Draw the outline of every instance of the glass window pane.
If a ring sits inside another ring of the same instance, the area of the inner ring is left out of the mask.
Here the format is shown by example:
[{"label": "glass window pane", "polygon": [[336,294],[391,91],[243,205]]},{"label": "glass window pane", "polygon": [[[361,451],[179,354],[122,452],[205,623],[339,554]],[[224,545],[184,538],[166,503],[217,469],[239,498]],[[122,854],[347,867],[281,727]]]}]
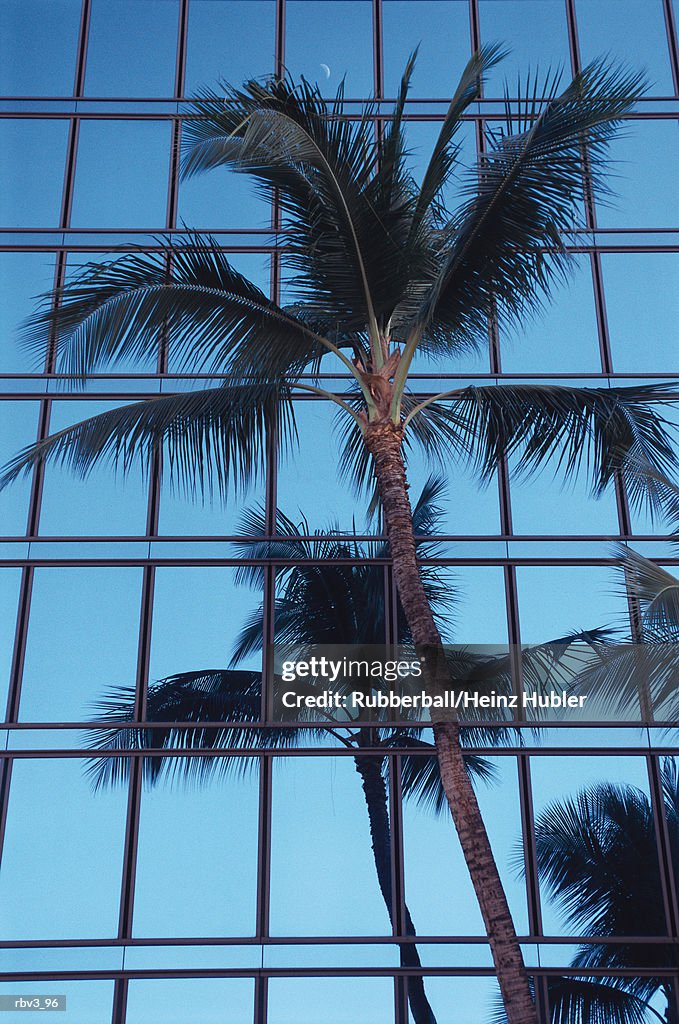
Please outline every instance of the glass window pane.
[{"label": "glass window pane", "polygon": [[[229,567],[159,567],[156,573],[150,679],[155,680],[180,672],[211,668],[226,668],[230,662],[236,639],[247,619],[258,609],[261,602],[261,594],[235,584],[235,570]],[[261,655],[257,653],[239,663],[239,668],[257,670],[261,668]]]},{"label": "glass window pane", "polygon": [[[423,806],[414,799],[406,799],[404,814],[405,863],[406,867],[406,898],[418,935],[483,935],[484,927],[455,827],[447,809],[437,814],[430,806]],[[487,766],[494,774],[493,781],[487,784],[476,778],[475,787],[481,811],[517,931],[524,934],[528,929],[525,884],[515,869],[517,837],[520,837],[521,823],[516,764],[513,758],[486,759]],[[436,950],[426,946],[425,963],[436,963]],[[480,949],[474,955],[475,961],[485,961],[484,951]]]},{"label": "glass window pane", "polygon": [[[118,374],[153,374],[157,372],[158,358],[157,346],[142,357],[142,355],[119,357],[108,362],[102,361],[97,368],[97,373]],[[67,253],[66,281],[71,284],[86,266],[92,272],[97,270],[100,265],[110,263],[121,258],[121,253],[117,251],[91,252],[86,251]],[[112,386],[117,391],[126,389],[123,381]],[[87,408],[81,406],[83,415],[87,415]],[[59,369],[63,369],[63,362],[58,362]],[[99,407],[93,406],[92,409],[97,412]],[[93,390],[100,390],[95,383]]]},{"label": "glass window pane", "polygon": [[219,979],[182,978],[178,979],[135,979],[130,982],[128,996],[126,1024],[185,1024],[199,1013],[201,1024],[246,1024],[253,1019],[254,986],[251,979],[237,978]]},{"label": "glass window pane", "polygon": [[126,803],[125,790],[95,792],[85,770],[87,765],[74,758],[64,759],[17,760],[13,767],[8,814],[7,834],[0,876],[3,939],[51,939],[111,937],[117,933]]},{"label": "glass window pane", "polygon": [[344,977],[322,978],[274,978],[269,981],[268,1014],[268,1024],[343,1024],[350,1019],[353,1024],[394,1024],[394,982],[388,978],[350,978]]},{"label": "glass window pane", "polygon": [[674,170],[679,162],[679,134],[675,121],[646,120],[626,122],[626,131],[614,140],[610,148],[612,167],[608,177],[614,196],[607,202],[598,202],[597,207],[598,224],[602,227],[629,227],[660,228],[675,224],[676,216],[676,187]]},{"label": "glass window pane", "polygon": [[434,459],[429,464],[417,450],[408,458],[407,471],[410,488],[409,494],[412,504],[416,503],[427,479],[432,475],[442,475],[445,481],[445,488],[437,503],[443,510],[441,521],[436,530],[436,534],[451,535],[494,535],[500,533],[499,505],[497,477],[493,477],[487,485],[480,483],[473,469],[462,460],[451,455],[446,461],[445,470],[441,468]]},{"label": "glass window pane", "polygon": [[221,768],[211,778],[194,776],[183,785],[178,784],[178,777],[161,779],[153,790],[145,791],[142,798],[135,895],[134,932],[136,936],[243,936],[255,934],[258,806],[258,776],[256,764],[243,773],[233,765],[228,777]]},{"label": "glass window pane", "polygon": [[418,59],[412,82],[412,96],[441,97],[450,96],[461,73],[471,54],[468,4],[465,0],[422,0],[415,4],[407,0],[385,0],[383,7],[384,39],[385,96],[395,97],[409,56],[419,43]]},{"label": "glass window pane", "polygon": [[[359,775],[352,758],[296,757],[286,762],[274,761],[271,890],[271,931],[280,935],[387,935],[391,930],[388,913],[380,893],[371,844],[368,814]],[[308,880],[304,886],[299,885],[302,878]]]},{"label": "glass window pane", "polygon": [[176,53],[179,0],[94,0],[91,11],[88,38],[85,91],[90,96],[171,96],[174,92],[174,76]]},{"label": "glass window pane", "polygon": [[21,579],[21,569],[3,567],[0,571],[0,712],[4,719],[4,710],[7,698],[9,679],[12,663],[14,643],[14,633],[17,619],[18,601]]},{"label": "glass window pane", "polygon": [[453,821],[448,812],[437,816],[410,799],[404,803],[403,828],[405,875],[405,897],[418,935],[482,935],[484,931],[482,918]]},{"label": "glass window pane", "polygon": [[455,596],[447,637],[450,642],[461,644],[503,644],[507,642],[507,615],[503,569],[499,566],[456,566],[444,569],[444,577],[450,578],[450,586]]},{"label": "glass window pane", "polygon": [[41,358],[20,343],[20,331],[24,320],[36,310],[39,296],[52,289],[54,281],[54,257],[51,253],[3,252],[0,256],[0,289],[3,299],[0,312],[0,373],[41,372],[44,364]]},{"label": "glass window pane", "polygon": [[189,11],[186,78],[185,95],[192,95],[201,87],[215,88],[220,79],[239,86],[244,80],[274,73],[275,27],[275,0],[191,0]]},{"label": "glass window pane", "polygon": [[543,82],[547,72],[563,69],[565,82],[569,79],[570,61],[565,4],[559,0],[480,0],[479,7],[482,44],[499,43],[511,51],[501,63],[489,73],[486,96],[502,96],[506,85],[511,95],[518,95],[517,79],[521,86],[520,96],[525,93],[529,74]]},{"label": "glass window pane", "polygon": [[614,489],[610,487],[600,498],[594,498],[584,468],[576,479],[564,483],[562,474],[557,472],[555,467],[547,466],[543,471],[532,477],[513,476],[511,480],[512,522],[514,534],[543,535],[615,534],[618,530],[618,516]]},{"label": "glass window pane", "polygon": [[223,501],[216,496],[211,500],[207,498],[203,501],[199,495],[193,496],[172,489],[168,482],[164,482],[161,489],[159,520],[159,534],[167,536],[217,536],[236,535],[240,533],[243,514],[246,509],[262,506],[264,499],[264,483],[250,487],[244,494],[242,489],[236,492],[233,488],[229,488],[226,497]]},{"label": "glass window pane", "polygon": [[[38,405],[31,401],[13,401],[9,400],[0,402],[0,465],[5,465],[17,455],[20,450],[34,442],[37,435]],[[32,473],[22,476],[0,492],[0,530],[4,536],[24,535],[26,531],[31,489]]]},{"label": "glass window pane", "polygon": [[[297,523],[301,514],[308,520],[310,531],[335,532],[336,528],[351,530],[354,519],[362,525],[369,498],[355,497],[350,483],[339,478],[338,469],[341,447],[341,441],[348,417],[340,410],[341,420],[336,406],[331,401],[297,401],[295,408],[298,441],[288,452],[281,455],[277,485],[277,506]],[[312,492],[309,486],[310,481],[314,482]]]},{"label": "glass window pane", "polygon": [[[496,981],[491,978],[477,977],[473,978],[463,977],[427,977],[426,982],[427,995],[437,1020],[445,1021],[450,1007],[454,1007],[466,1024],[488,1024],[499,1004],[499,994]],[[411,1024],[414,1020],[411,1012],[409,1018]]]},{"label": "glass window pane", "polygon": [[[80,534],[93,536],[144,535],[146,528],[147,484],[139,464],[132,467],[127,475],[112,470],[111,464],[103,460],[84,479],[68,465],[51,464],[46,467],[41,510],[40,533],[45,536],[76,535]],[[106,404],[89,400],[54,402],[49,431],[53,433],[112,408],[116,408],[116,403]]]},{"label": "glass window pane", "polygon": [[605,289],[607,314],[614,368],[620,372],[644,373],[653,372],[672,372],[676,362],[676,326],[679,321],[679,253],[614,253],[601,256]]},{"label": "glass window pane", "polygon": [[0,122],[0,226],[5,228],[26,227],[56,227],[59,223],[65,157],[69,124],[64,120],[43,121],[36,119],[6,119]]},{"label": "glass window pane", "polygon": [[571,373],[600,371],[601,365],[593,285],[589,256],[576,256],[573,262],[572,275],[568,283],[557,288],[551,300],[546,302],[544,311],[501,338],[503,371],[509,373]]},{"label": "glass window pane", "polygon": [[527,644],[544,643],[577,631],[620,625],[626,613],[626,603],[623,595],[616,592],[614,575],[611,568],[603,566],[518,566],[516,570],[522,642]]},{"label": "glass window pane", "polygon": [[142,570],[135,567],[106,568],[102,567],[39,567],[35,570],[21,700],[21,720],[26,721],[82,721],[93,716],[93,704],[118,686],[129,686],[135,683]]},{"label": "glass window pane", "polygon": [[374,90],[372,67],[372,4],[366,0],[286,0],[286,44],[285,61],[287,69],[295,78],[302,74],[313,84],[318,84],[326,95],[334,95],[341,81],[345,79],[345,92],[348,97],[364,97],[372,94]]},{"label": "glass window pane", "polygon": [[161,228],[165,226],[170,142],[170,123],[134,121],[108,121],[90,120],[82,123],[80,129],[72,217],[72,227]]},{"label": "glass window pane", "polygon": [[577,18],[582,58],[585,63],[606,54],[613,55],[619,60],[625,60],[633,69],[646,71],[650,82],[650,93],[658,95],[673,95],[674,91],[669,60],[669,54],[662,0],[577,0]]},{"label": "glass window pane", "polygon": [[185,224],[191,229],[201,231],[220,228],[243,228],[256,229],[269,228],[271,224],[271,204],[257,193],[255,183],[251,177],[219,166],[207,172],[179,181],[178,222]]},{"label": "glass window pane", "polygon": [[[551,829],[540,829],[541,817],[550,807],[553,811],[552,821],[563,819],[566,812],[562,809],[564,801],[575,799],[578,794],[604,784],[613,787],[634,787],[635,795],[646,807],[648,814],[646,825],[635,816],[627,827],[623,818],[612,809],[614,836],[633,830],[634,844],[638,849],[638,869],[634,872],[637,878],[644,879],[646,892],[658,889],[651,883],[658,882],[658,867],[653,819],[650,811],[646,767],[643,759],[623,756],[608,757],[596,756],[582,757],[573,755],[566,757],[545,756],[531,759],[531,774],[535,817],[539,836],[550,833]],[[549,934],[567,934],[591,935],[600,934],[594,928],[567,922],[558,901],[552,897],[542,879],[542,912],[545,930]],[[625,880],[624,862],[617,861],[623,865],[619,871],[616,866],[616,843],[614,838],[610,870],[612,892],[620,891],[618,880]],[[652,905],[650,900],[644,907],[643,916],[633,934],[646,934]],[[606,812],[607,802],[602,798],[602,815],[593,845],[597,848],[604,833],[600,830],[609,819]],[[665,932],[663,911],[659,907],[662,926],[658,934]]]},{"label": "glass window pane", "polygon": [[42,0],[4,0],[0,7],[0,94],[29,96],[44,95],[70,96],[73,89],[81,5],[80,0],[51,0],[47,4]]},{"label": "glass window pane", "polygon": [[[229,252],[224,255],[231,266],[246,277],[268,297],[271,281],[271,260],[269,255],[265,253],[251,253]],[[176,374],[214,372],[208,357],[204,363],[193,363],[186,358],[188,346],[184,345],[174,350],[172,336],[170,336],[168,348],[168,372]],[[211,386],[211,382],[206,382],[205,387]],[[154,366],[149,372],[156,371]],[[209,175],[203,180],[208,181]]]}]

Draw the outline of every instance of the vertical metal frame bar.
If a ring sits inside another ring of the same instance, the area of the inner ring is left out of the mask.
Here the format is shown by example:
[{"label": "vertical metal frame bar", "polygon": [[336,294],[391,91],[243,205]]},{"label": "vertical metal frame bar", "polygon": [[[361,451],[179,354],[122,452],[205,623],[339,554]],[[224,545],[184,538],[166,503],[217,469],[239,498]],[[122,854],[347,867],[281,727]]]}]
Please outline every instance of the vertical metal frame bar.
[{"label": "vertical metal frame bar", "polygon": [[677,34],[677,25],[672,0],[662,0],[663,4],[663,9],[668,40],[671,67],[675,93],[679,95],[679,42]]},{"label": "vertical metal frame bar", "polygon": [[656,835],[662,894],[668,933],[673,940],[679,938],[679,904],[676,877],[672,860],[672,849],[664,799],[662,777],[659,756],[649,753],[646,758],[650,795]]},{"label": "vertical metal frame bar", "polygon": [[374,93],[377,98],[384,98],[384,60],[383,37],[383,0],[372,0],[373,34],[373,81]]},{"label": "vertical metal frame bar", "polygon": [[[391,875],[392,879],[392,934],[398,937],[405,936],[406,930],[405,862],[404,855],[402,775],[402,755],[390,755],[388,760],[390,838]],[[395,994],[395,1024],[408,1024],[409,1019],[408,1002],[408,978],[395,978],[394,990]]]}]

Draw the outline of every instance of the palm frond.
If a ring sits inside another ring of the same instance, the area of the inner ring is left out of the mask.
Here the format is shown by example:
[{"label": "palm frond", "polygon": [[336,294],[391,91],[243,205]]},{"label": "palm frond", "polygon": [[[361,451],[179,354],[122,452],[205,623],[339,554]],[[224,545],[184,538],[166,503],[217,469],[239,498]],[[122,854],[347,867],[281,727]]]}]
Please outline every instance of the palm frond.
[{"label": "palm frond", "polygon": [[674,402],[671,387],[663,384],[616,388],[574,388],[548,385],[505,384],[494,387],[471,387],[427,405],[413,416],[412,423],[424,413],[428,444],[444,447],[471,460],[483,479],[488,480],[495,473],[499,460],[513,455],[517,473],[530,474],[547,465],[568,479],[584,469],[591,480],[593,493],[598,496],[609,486],[618,472],[636,483],[631,495],[637,504],[657,504],[657,489],[645,487],[645,476],[639,472],[640,461],[666,480],[677,472],[679,461],[672,439],[677,429],[658,409],[659,405]]},{"label": "palm frond", "polygon": [[[537,863],[541,881],[570,924],[590,935],[619,936],[640,934],[661,935],[665,928],[661,888],[652,811],[647,796],[633,786],[602,783],[582,790],[570,799],[554,802],[538,815],[535,826]],[[614,958],[621,954],[617,947],[611,947],[610,956]],[[602,955],[597,946],[597,959]]]},{"label": "palm frond", "polygon": [[[550,1024],[651,1024],[659,1019],[645,999],[626,988],[627,979],[601,979],[565,976],[561,977],[550,977],[547,982],[550,1008]],[[507,1024],[507,1016],[503,1006],[498,1002],[488,1024]]]},{"label": "palm frond", "polygon": [[484,80],[489,71],[505,58],[508,52],[498,45],[485,45],[473,54],[463,71],[447,111],[422,180],[412,222],[411,232],[416,232],[427,214],[434,208],[456,165],[460,147],[454,144],[455,137],[462,125],[461,116],[480,95]]},{"label": "palm frond", "polygon": [[285,390],[265,384],[237,385],[159,397],[109,410],[58,432],[24,449],[5,466],[0,482],[0,488],[40,464],[51,462],[64,464],[83,478],[100,462],[106,462],[126,473],[136,462],[147,472],[157,453],[161,455],[163,472],[170,482],[191,494],[224,494],[229,483],[237,489],[246,487],[263,470],[266,438],[275,427],[286,444],[296,437],[292,409]]},{"label": "palm frond", "polygon": [[46,296],[41,309],[27,323],[24,334],[27,346],[43,356],[56,335],[59,369],[79,377],[119,361],[157,357],[161,346],[167,346],[178,372],[229,373],[232,378],[254,373],[277,381],[283,374],[296,375],[313,358],[320,359],[328,350],[320,336],[292,314],[281,309],[258,288],[231,266],[214,237],[193,235],[182,247],[171,247],[160,238],[161,252],[132,252],[106,263],[87,265],[53,295]]},{"label": "palm frond", "polygon": [[[288,729],[235,727],[261,721],[261,673],[234,669],[204,669],[178,674],[161,679],[148,688],[145,727],[125,727],[125,723],[135,721],[135,687],[117,687],[93,704],[97,719],[113,720],[118,724],[88,731],[88,746],[95,751],[123,751],[166,750],[168,755],[156,754],[144,758],[143,772],[146,783],[154,784],[163,779],[185,778],[190,781],[203,782],[214,773],[242,773],[253,768],[253,759],[236,756],[241,749],[290,748],[299,742],[297,731]],[[103,754],[89,761],[87,771],[95,788],[122,783],[129,774],[130,759]],[[212,753],[202,757],[195,753],[189,757],[175,756],[182,751],[224,751],[223,757]]]},{"label": "palm frond", "polygon": [[[514,326],[540,307],[555,285],[567,277],[571,266],[564,240],[582,218],[581,207],[585,177],[594,196],[606,195],[607,145],[645,87],[643,76],[600,60],[586,67],[561,94],[557,94],[558,77],[550,76],[544,84],[527,80],[525,98],[514,111],[508,107],[506,131],[490,134],[476,169],[470,171],[465,189],[467,201],[451,220],[443,250],[439,273],[410,329],[424,332],[422,347],[445,353],[486,340],[488,317],[497,318],[504,327]],[[536,98],[547,93],[546,102]]]},{"label": "palm frond", "polygon": [[619,544],[614,548],[624,577],[621,588],[626,594],[628,586],[639,604],[643,628],[647,631],[650,639],[657,639],[663,643],[679,640],[679,579],[664,568],[625,545]]},{"label": "palm frond", "polygon": [[193,104],[194,117],[186,123],[187,152],[183,172],[188,175],[221,165],[252,175],[267,192],[275,187],[284,218],[284,260],[293,272],[291,286],[300,300],[341,321],[345,330],[370,328],[374,335],[377,317],[385,322],[397,301],[407,290],[412,263],[426,260],[426,252],[405,251],[415,190],[408,175],[402,174],[397,135],[392,138],[392,165],[380,170],[379,145],[374,135],[370,104],[358,120],[345,117],[343,90],[339,91],[333,105],[329,107],[317,89],[304,80],[296,84],[286,77],[283,81],[248,82],[241,91],[225,85],[223,92],[204,92]]}]

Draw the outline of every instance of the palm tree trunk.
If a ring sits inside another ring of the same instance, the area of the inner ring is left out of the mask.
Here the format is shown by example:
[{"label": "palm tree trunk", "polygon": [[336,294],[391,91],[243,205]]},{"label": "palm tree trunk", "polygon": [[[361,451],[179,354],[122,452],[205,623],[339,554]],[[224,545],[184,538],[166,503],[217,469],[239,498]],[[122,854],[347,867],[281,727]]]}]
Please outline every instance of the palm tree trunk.
[{"label": "palm tree trunk", "polygon": [[[537,1012],[532,999],[522,954],[480,809],[465,766],[457,722],[450,720],[434,721],[434,733],[442,783],[480,907],[509,1024],[538,1024]],[[374,469],[382,504],[393,563],[393,571],[399,595],[415,644],[437,662],[442,651],[442,642],[420,578],[402,449],[403,431],[388,419],[366,425],[365,443],[374,460]]]},{"label": "palm tree trunk", "polygon": [[[388,911],[390,921],[394,924],[394,913],[390,850],[391,834],[386,787],[380,764],[375,757],[355,757],[356,768],[361,778],[369,817],[372,847],[379,885]],[[436,1024],[436,1019],[426,996],[423,978],[419,975],[410,975],[407,981],[408,1000],[415,1024]],[[420,969],[421,963],[415,943],[400,943],[400,965],[405,968]],[[415,937],[416,933],[407,905],[405,911],[405,934]]]}]

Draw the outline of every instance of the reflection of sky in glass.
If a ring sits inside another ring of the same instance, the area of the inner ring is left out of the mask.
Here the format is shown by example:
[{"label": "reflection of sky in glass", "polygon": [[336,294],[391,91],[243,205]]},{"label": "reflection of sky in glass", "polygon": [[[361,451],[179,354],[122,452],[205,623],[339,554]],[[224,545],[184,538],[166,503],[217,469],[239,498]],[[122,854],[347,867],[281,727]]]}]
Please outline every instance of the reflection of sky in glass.
[{"label": "reflection of sky in glass", "polygon": [[[59,994],[66,996],[67,1010],[69,1024],[110,1024],[114,982],[103,980],[87,981],[59,981]],[[55,994],[53,984],[42,982],[25,982],[21,981],[21,992],[30,998],[39,996],[43,997],[47,994]],[[0,983],[0,995],[17,995],[17,981]],[[25,1013],[27,1024],[31,1017],[38,1018],[40,1011],[21,1011]]]},{"label": "reflection of sky in glass", "polygon": [[626,603],[623,595],[617,592],[615,576],[611,568],[600,566],[518,566],[517,580],[521,618],[522,639],[524,643],[540,643],[549,641],[574,631],[621,625],[626,611]]},{"label": "reflection of sky in glass", "polygon": [[612,199],[597,204],[597,215],[599,227],[633,227],[656,228],[676,225],[676,177],[674,171],[679,161],[679,129],[676,121],[664,120],[629,121],[622,135],[614,140],[610,148],[612,164],[610,183],[614,194]]},{"label": "reflection of sky in glass", "polygon": [[75,61],[81,6],[80,0],[51,0],[47,5],[41,0],[4,0],[0,7],[0,38],[3,42],[0,64],[0,93],[11,95],[71,95],[75,71]]},{"label": "reflection of sky in glass", "polygon": [[141,4],[134,0],[94,0],[90,17],[85,92],[92,96],[171,96],[174,91],[174,69],[179,5],[177,0],[145,0]]},{"label": "reflection of sky in glass", "polygon": [[348,97],[368,95],[373,92],[371,27],[372,23],[372,4],[366,0],[288,0],[286,7],[286,46],[285,63],[288,71],[294,76],[304,75],[310,83],[319,85],[323,93],[333,97],[340,83],[345,78],[345,92]]},{"label": "reflection of sky in glass", "polygon": [[92,121],[81,124],[73,202],[72,223],[74,227],[128,227],[163,228],[166,220],[166,196],[170,141],[170,123],[131,121]]},{"label": "reflection of sky in glass", "polygon": [[141,589],[141,569],[134,567],[40,567],[35,570],[29,627],[29,638],[22,686],[21,715],[23,721],[81,721],[93,715],[92,703],[116,687],[135,685],[137,642]]},{"label": "reflection of sky in glass", "polygon": [[[482,44],[500,44],[510,51],[503,60],[488,76],[486,94],[490,96],[503,95],[506,85],[511,95],[524,95],[526,88],[528,74],[543,82],[547,71],[563,70],[563,81],[569,80],[570,63],[565,5],[557,0],[480,0],[479,8]],[[531,30],[526,32],[526,19],[530,20]],[[521,87],[517,90],[517,81]]]},{"label": "reflection of sky in glass", "polygon": [[199,1013],[201,1024],[240,1024],[251,1019],[253,1011],[253,982],[249,979],[236,978],[224,979],[199,979],[201,978],[164,980],[148,979],[139,979],[131,981],[129,989],[126,1024],[183,1024]]},{"label": "reflection of sky in glass", "polygon": [[580,534],[615,534],[619,528],[614,490],[611,486],[598,500],[591,496],[590,483],[584,466],[574,480],[563,482],[563,475],[556,470],[556,466],[547,466],[543,471],[533,476],[517,475],[511,482],[512,521],[514,534],[567,534],[576,536]]},{"label": "reflection of sky in glass", "polygon": [[43,938],[110,937],[116,934],[117,926],[126,798],[124,791],[94,793],[78,759],[22,760],[14,765],[8,817],[8,838],[5,845],[0,883],[2,932],[5,938]]},{"label": "reflection of sky in glass", "polygon": [[509,373],[552,373],[597,372],[601,369],[592,278],[588,256],[578,256],[573,261],[571,278],[565,285],[555,286],[552,301],[547,302],[542,312],[528,319],[526,323],[501,338],[502,370]]},{"label": "reflection of sky in glass", "polygon": [[43,360],[21,345],[20,336],[23,322],[36,306],[38,296],[52,289],[54,281],[54,256],[49,253],[5,252],[0,254],[0,289],[3,299],[0,309],[0,368],[2,372],[40,372],[43,368]]},{"label": "reflection of sky in glass", "polygon": [[275,0],[220,0],[219,4],[211,0],[191,0],[189,11],[188,41],[185,94],[189,97],[205,86],[213,90],[220,79],[238,86],[246,79],[274,72],[274,44]]},{"label": "reflection of sky in glass", "polygon": [[393,982],[388,978],[350,978],[321,978],[315,979],[277,978],[269,982],[268,1024],[318,1024],[321,1007],[323,1024],[344,1024],[348,1019],[354,1024],[393,1024]]},{"label": "reflection of sky in glass", "polygon": [[456,0],[422,0],[415,5],[408,0],[385,0],[383,5],[384,39],[385,96],[396,97],[406,61],[419,44],[418,58],[411,88],[413,96],[442,97],[451,95],[460,74],[471,54],[469,35],[469,19],[467,3]]},{"label": "reflection of sky in glass", "polygon": [[[256,769],[243,776],[234,772],[228,777],[218,774],[211,782],[164,783],[143,793],[142,801],[135,901],[134,930],[136,936],[197,936],[252,935],[255,929],[258,797],[258,781]],[[187,864],[192,864],[188,875]]]},{"label": "reflection of sky in glass", "polygon": [[613,55],[634,70],[647,72],[652,94],[670,95],[674,92],[671,74],[662,0],[577,0],[577,18],[582,56],[584,63],[605,55]]},{"label": "reflection of sky in glass", "polygon": [[21,569],[3,567],[0,571],[0,705],[4,707],[6,699],[12,660],[14,633],[16,623],[17,605],[21,575]]},{"label": "reflection of sky in glass", "polygon": [[[609,332],[614,366],[617,371],[630,373],[671,372],[675,369],[676,330],[679,319],[679,255],[675,253],[615,253],[602,255],[602,262]],[[643,324],[643,336],[639,331]]]},{"label": "reflection of sky in glass", "polygon": [[271,931],[279,935],[383,935],[391,932],[388,915],[377,884],[370,844],[369,823],[359,776],[351,758],[297,758],[275,762],[272,832]]},{"label": "reflection of sky in glass", "polygon": [[[70,468],[56,462],[46,467],[43,502],[41,511],[40,532],[44,535],[137,535],[145,533],[147,494],[145,479],[138,463],[124,479],[120,473],[114,473],[107,463],[101,463],[84,479]],[[71,400],[54,403],[50,425],[51,431],[55,432],[114,407],[119,403],[99,403]]]},{"label": "reflection of sky in glass", "polygon": [[[159,567],[156,573],[150,679],[155,680],[178,672],[209,668],[227,668],[236,637],[250,611],[256,609],[261,602],[261,596],[245,587],[236,586],[234,579],[235,569],[227,567]],[[257,670],[261,664],[260,655],[253,655],[238,667]]]},{"label": "reflection of sky in glass", "polygon": [[[65,120],[16,119],[0,121],[0,227],[56,227],[59,223],[64,164],[69,123]],[[15,172],[16,167],[22,168],[19,176]]]},{"label": "reflection of sky in glass", "polygon": [[[0,463],[3,465],[16,455],[18,451],[35,441],[37,435],[38,403],[27,401],[1,401],[0,406]],[[28,507],[31,485],[31,474],[22,477],[9,487],[0,492],[0,529],[3,535],[9,536],[25,534],[27,526]]]}]

